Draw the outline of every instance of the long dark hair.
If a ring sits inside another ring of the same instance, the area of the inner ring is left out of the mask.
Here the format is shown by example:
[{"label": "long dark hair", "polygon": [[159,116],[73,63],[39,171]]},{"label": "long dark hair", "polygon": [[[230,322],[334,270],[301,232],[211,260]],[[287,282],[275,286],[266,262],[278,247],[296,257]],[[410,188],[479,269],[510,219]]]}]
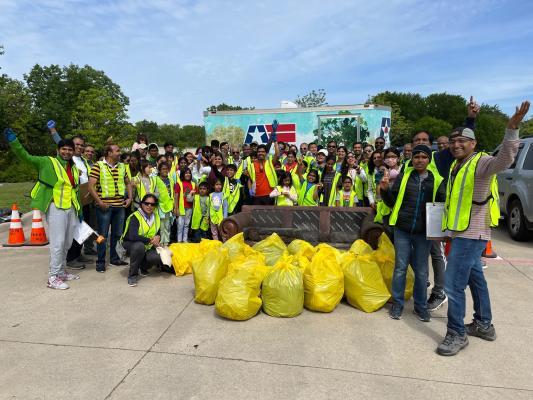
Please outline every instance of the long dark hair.
[{"label": "long dark hair", "polygon": [[373,158],[375,154],[380,153],[383,157],[383,151],[381,150],[375,150],[371,155],[368,164],[368,168],[369,174],[373,174],[376,167],[374,163],[374,162]]}]

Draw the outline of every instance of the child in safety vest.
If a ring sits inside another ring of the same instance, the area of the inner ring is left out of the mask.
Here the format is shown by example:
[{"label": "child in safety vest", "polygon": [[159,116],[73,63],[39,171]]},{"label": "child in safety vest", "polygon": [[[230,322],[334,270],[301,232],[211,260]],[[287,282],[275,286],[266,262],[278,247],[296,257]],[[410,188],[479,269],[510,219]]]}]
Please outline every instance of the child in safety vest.
[{"label": "child in safety vest", "polygon": [[224,181],[223,192],[227,200],[228,204],[228,215],[232,215],[240,212],[241,210],[243,199],[243,186],[240,181],[241,180],[235,178],[238,169],[235,164],[226,165],[226,177]]},{"label": "child in safety vest", "polygon": [[319,193],[322,188],[322,184],[318,182],[319,178],[318,170],[311,169],[307,174],[306,180],[303,179],[300,169],[298,169],[299,183],[297,191],[298,195],[297,201],[299,206],[318,206],[319,197]]},{"label": "child in safety vest", "polygon": [[336,207],[352,207],[357,206],[358,200],[357,194],[353,189],[353,182],[350,176],[345,176],[342,181],[342,190],[337,191],[336,200]]},{"label": "child in safety vest", "polygon": [[208,191],[208,186],[206,182],[201,182],[198,186],[198,194],[194,194],[192,217],[191,222],[191,226],[194,242],[199,242],[203,238],[208,238],[209,224],[209,217],[210,199]]},{"label": "child in safety vest", "polygon": [[221,179],[216,179],[214,186],[214,191],[209,196],[209,218],[212,237],[213,240],[219,240],[219,226],[223,219],[227,217],[228,213],[228,204],[227,199],[222,190],[223,186]]},{"label": "child in safety vest", "polygon": [[169,176],[170,166],[167,162],[158,163],[158,172],[159,174],[156,178],[156,186],[159,193],[159,206],[158,210],[161,224],[160,230],[161,236],[161,243],[164,247],[170,243],[170,232],[174,217],[173,211],[174,207],[174,186],[175,182],[172,177]]},{"label": "child in safety vest", "polygon": [[141,160],[140,165],[140,171],[138,175],[133,178],[132,182],[135,189],[135,197],[134,204],[136,209],[140,208],[142,198],[147,194],[155,194],[157,198],[160,196],[156,187],[156,180],[154,176],[151,176],[152,170],[150,163],[146,160]]},{"label": "child in safety vest", "polygon": [[276,186],[269,196],[276,199],[276,206],[293,206],[297,204],[298,196],[297,192],[292,183],[292,177],[290,172],[284,172],[281,176],[279,180],[280,185]]},{"label": "child in safety vest", "polygon": [[180,170],[179,180],[175,183],[175,197],[174,214],[178,217],[177,236],[177,242],[188,242],[188,233],[192,215],[193,213],[193,204],[196,191],[196,185],[192,179],[192,173],[190,169]]}]

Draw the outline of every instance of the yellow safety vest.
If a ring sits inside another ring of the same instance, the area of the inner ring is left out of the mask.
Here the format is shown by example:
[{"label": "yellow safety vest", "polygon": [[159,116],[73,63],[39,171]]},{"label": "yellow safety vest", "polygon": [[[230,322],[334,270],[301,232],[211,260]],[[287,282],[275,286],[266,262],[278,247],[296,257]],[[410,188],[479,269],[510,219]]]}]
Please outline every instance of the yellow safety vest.
[{"label": "yellow safety vest", "polygon": [[172,211],[174,207],[174,190],[175,180],[169,175],[168,177],[170,181],[170,187],[168,191],[166,184],[158,175],[156,178],[156,186],[158,187],[159,195],[159,207],[163,213],[167,213]]},{"label": "yellow safety vest", "polygon": [[149,176],[150,183],[149,187],[149,191],[147,193],[144,183],[142,182],[142,178],[139,173],[137,177],[136,187],[137,195],[139,199],[139,201],[142,201],[143,197],[147,194],[153,194],[155,193],[156,183],[156,177],[152,176]]},{"label": "yellow safety vest", "polygon": [[456,232],[462,232],[468,229],[470,222],[472,208],[472,204],[481,205],[489,203],[490,222],[490,226],[493,227],[498,225],[500,215],[498,186],[495,174],[491,177],[490,193],[484,202],[478,203],[473,203],[473,194],[475,182],[475,174],[478,161],[485,153],[477,153],[461,166],[452,182],[452,173],[458,161],[454,161],[450,169],[450,174],[447,184],[445,205],[442,223],[442,230],[448,230]]},{"label": "yellow safety vest", "polygon": [[301,206],[318,206],[318,200],[313,199],[313,195],[316,189],[316,184],[313,183],[311,187],[307,190],[308,182],[306,181],[302,183],[300,188],[298,192],[298,205]]},{"label": "yellow safety vest", "polygon": [[[283,189],[281,186],[277,186],[276,188],[280,195],[276,197],[276,205],[279,206],[294,206],[294,204],[292,200],[284,195],[281,194]],[[297,194],[296,190],[293,185],[292,187],[291,185],[290,191],[290,195],[293,197],[297,196]]]},{"label": "yellow safety vest", "polygon": [[241,189],[242,185],[239,181],[236,184],[233,191],[230,190],[229,178],[225,177],[224,185],[222,191],[228,202],[228,214],[234,213],[233,212],[240,199]]},{"label": "yellow safety vest", "polygon": [[[71,169],[74,181],[74,188],[71,184],[65,168],[61,164],[57,158],[49,157],[56,175],[57,180],[52,189],[53,196],[52,197],[54,204],[58,209],[63,209],[67,210],[73,207],[78,212],[80,209],[80,205],[78,197],[79,171],[73,163]],[[41,182],[37,182],[37,183],[32,190],[31,197],[34,198],[38,192]]]},{"label": "yellow safety vest", "polygon": [[[176,183],[179,185],[180,191],[179,198],[178,196],[179,215],[184,216],[185,214],[185,205],[184,207],[185,200],[185,196],[186,198],[184,191],[183,183],[181,180]],[[191,180],[192,189],[196,191],[196,184],[192,181]]]},{"label": "yellow safety vest", "polygon": [[331,207],[335,206],[336,197],[338,189],[337,188],[338,182],[341,177],[341,173],[340,172],[336,172],[336,173],[333,180],[331,190],[329,196],[328,203],[326,204]]},{"label": "yellow safety vest", "polygon": [[[355,199],[358,197],[356,192],[353,190],[351,190],[350,194],[349,203],[348,207],[354,207],[355,203]],[[344,199],[340,198],[339,206],[342,207],[344,207],[343,200]],[[339,191],[339,193],[342,193],[342,191]]]},{"label": "yellow safety vest", "polygon": [[191,229],[200,229],[206,232],[209,228],[209,215],[210,203],[210,199],[207,195],[207,215],[202,215],[200,200],[200,195],[195,195],[194,198],[193,211],[191,223]]},{"label": "yellow safety vest", "polygon": [[220,206],[217,211],[213,206],[213,199],[212,199],[214,192],[209,195],[210,202],[209,200],[209,216],[210,222],[216,225],[220,224],[224,218],[223,207],[223,203],[225,199],[227,202],[227,199],[223,194],[222,199]]},{"label": "yellow safety vest", "polygon": [[[400,210],[403,203],[403,200],[407,183],[410,176],[415,169],[411,167],[405,167],[404,174],[400,186],[397,198],[392,211],[389,221],[389,226],[395,226],[398,216]],[[444,179],[440,175],[436,174],[435,176],[432,171],[428,171],[433,174],[434,180],[433,192],[432,197],[432,201],[434,202],[440,185]],[[421,207],[425,207],[425,204],[422,204]]]},{"label": "yellow safety vest", "polygon": [[[277,185],[277,176],[273,164],[272,160],[272,156],[268,156],[264,163],[266,176],[269,184],[272,189]],[[247,157],[247,166],[250,178],[252,182],[255,182],[255,169],[254,164],[251,159],[251,157]]]},{"label": "yellow safety vest", "polygon": [[[150,227],[145,219],[140,213],[139,211],[136,211],[130,215],[126,221],[124,232],[121,238],[122,241],[128,231],[130,223],[131,218],[134,217],[138,220],[139,224],[138,235],[151,239],[155,236],[160,229],[160,218],[157,212],[154,212],[154,222]],[[153,245],[149,243],[145,245],[145,250],[149,250]]]},{"label": "yellow safety vest", "polygon": [[111,170],[108,164],[104,161],[97,161],[100,169],[99,184],[101,188],[102,194],[102,199],[109,198],[120,196],[124,196],[126,188],[125,183],[126,169],[124,163],[119,163],[114,167],[118,169],[118,180],[115,184]]}]

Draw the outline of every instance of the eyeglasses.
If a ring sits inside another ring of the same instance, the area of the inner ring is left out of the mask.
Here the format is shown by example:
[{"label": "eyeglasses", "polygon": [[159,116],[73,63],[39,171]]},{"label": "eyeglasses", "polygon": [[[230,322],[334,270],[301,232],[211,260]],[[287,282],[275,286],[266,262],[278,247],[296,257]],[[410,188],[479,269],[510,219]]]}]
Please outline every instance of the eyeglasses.
[{"label": "eyeglasses", "polygon": [[147,206],[156,207],[157,205],[157,203],[147,202],[142,202],[143,205]]},{"label": "eyeglasses", "polygon": [[232,152],[232,154],[237,155],[241,153],[237,151],[238,152]]},{"label": "eyeglasses", "polygon": [[335,148],[338,146],[334,145],[327,145],[327,148]]}]

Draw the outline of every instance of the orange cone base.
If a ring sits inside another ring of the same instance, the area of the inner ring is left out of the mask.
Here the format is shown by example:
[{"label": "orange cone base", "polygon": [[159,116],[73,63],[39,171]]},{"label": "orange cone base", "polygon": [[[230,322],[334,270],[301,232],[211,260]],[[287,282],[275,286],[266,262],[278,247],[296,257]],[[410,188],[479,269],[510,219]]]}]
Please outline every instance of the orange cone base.
[{"label": "orange cone base", "polygon": [[485,249],[482,254],[482,257],[487,258],[496,258],[498,257],[496,252],[493,251],[492,245],[491,241],[488,241]]},{"label": "orange cone base", "polygon": [[3,244],[3,247],[19,247],[24,245],[24,235],[23,230],[22,228],[18,228],[16,229],[10,229],[8,242],[5,244]]}]

